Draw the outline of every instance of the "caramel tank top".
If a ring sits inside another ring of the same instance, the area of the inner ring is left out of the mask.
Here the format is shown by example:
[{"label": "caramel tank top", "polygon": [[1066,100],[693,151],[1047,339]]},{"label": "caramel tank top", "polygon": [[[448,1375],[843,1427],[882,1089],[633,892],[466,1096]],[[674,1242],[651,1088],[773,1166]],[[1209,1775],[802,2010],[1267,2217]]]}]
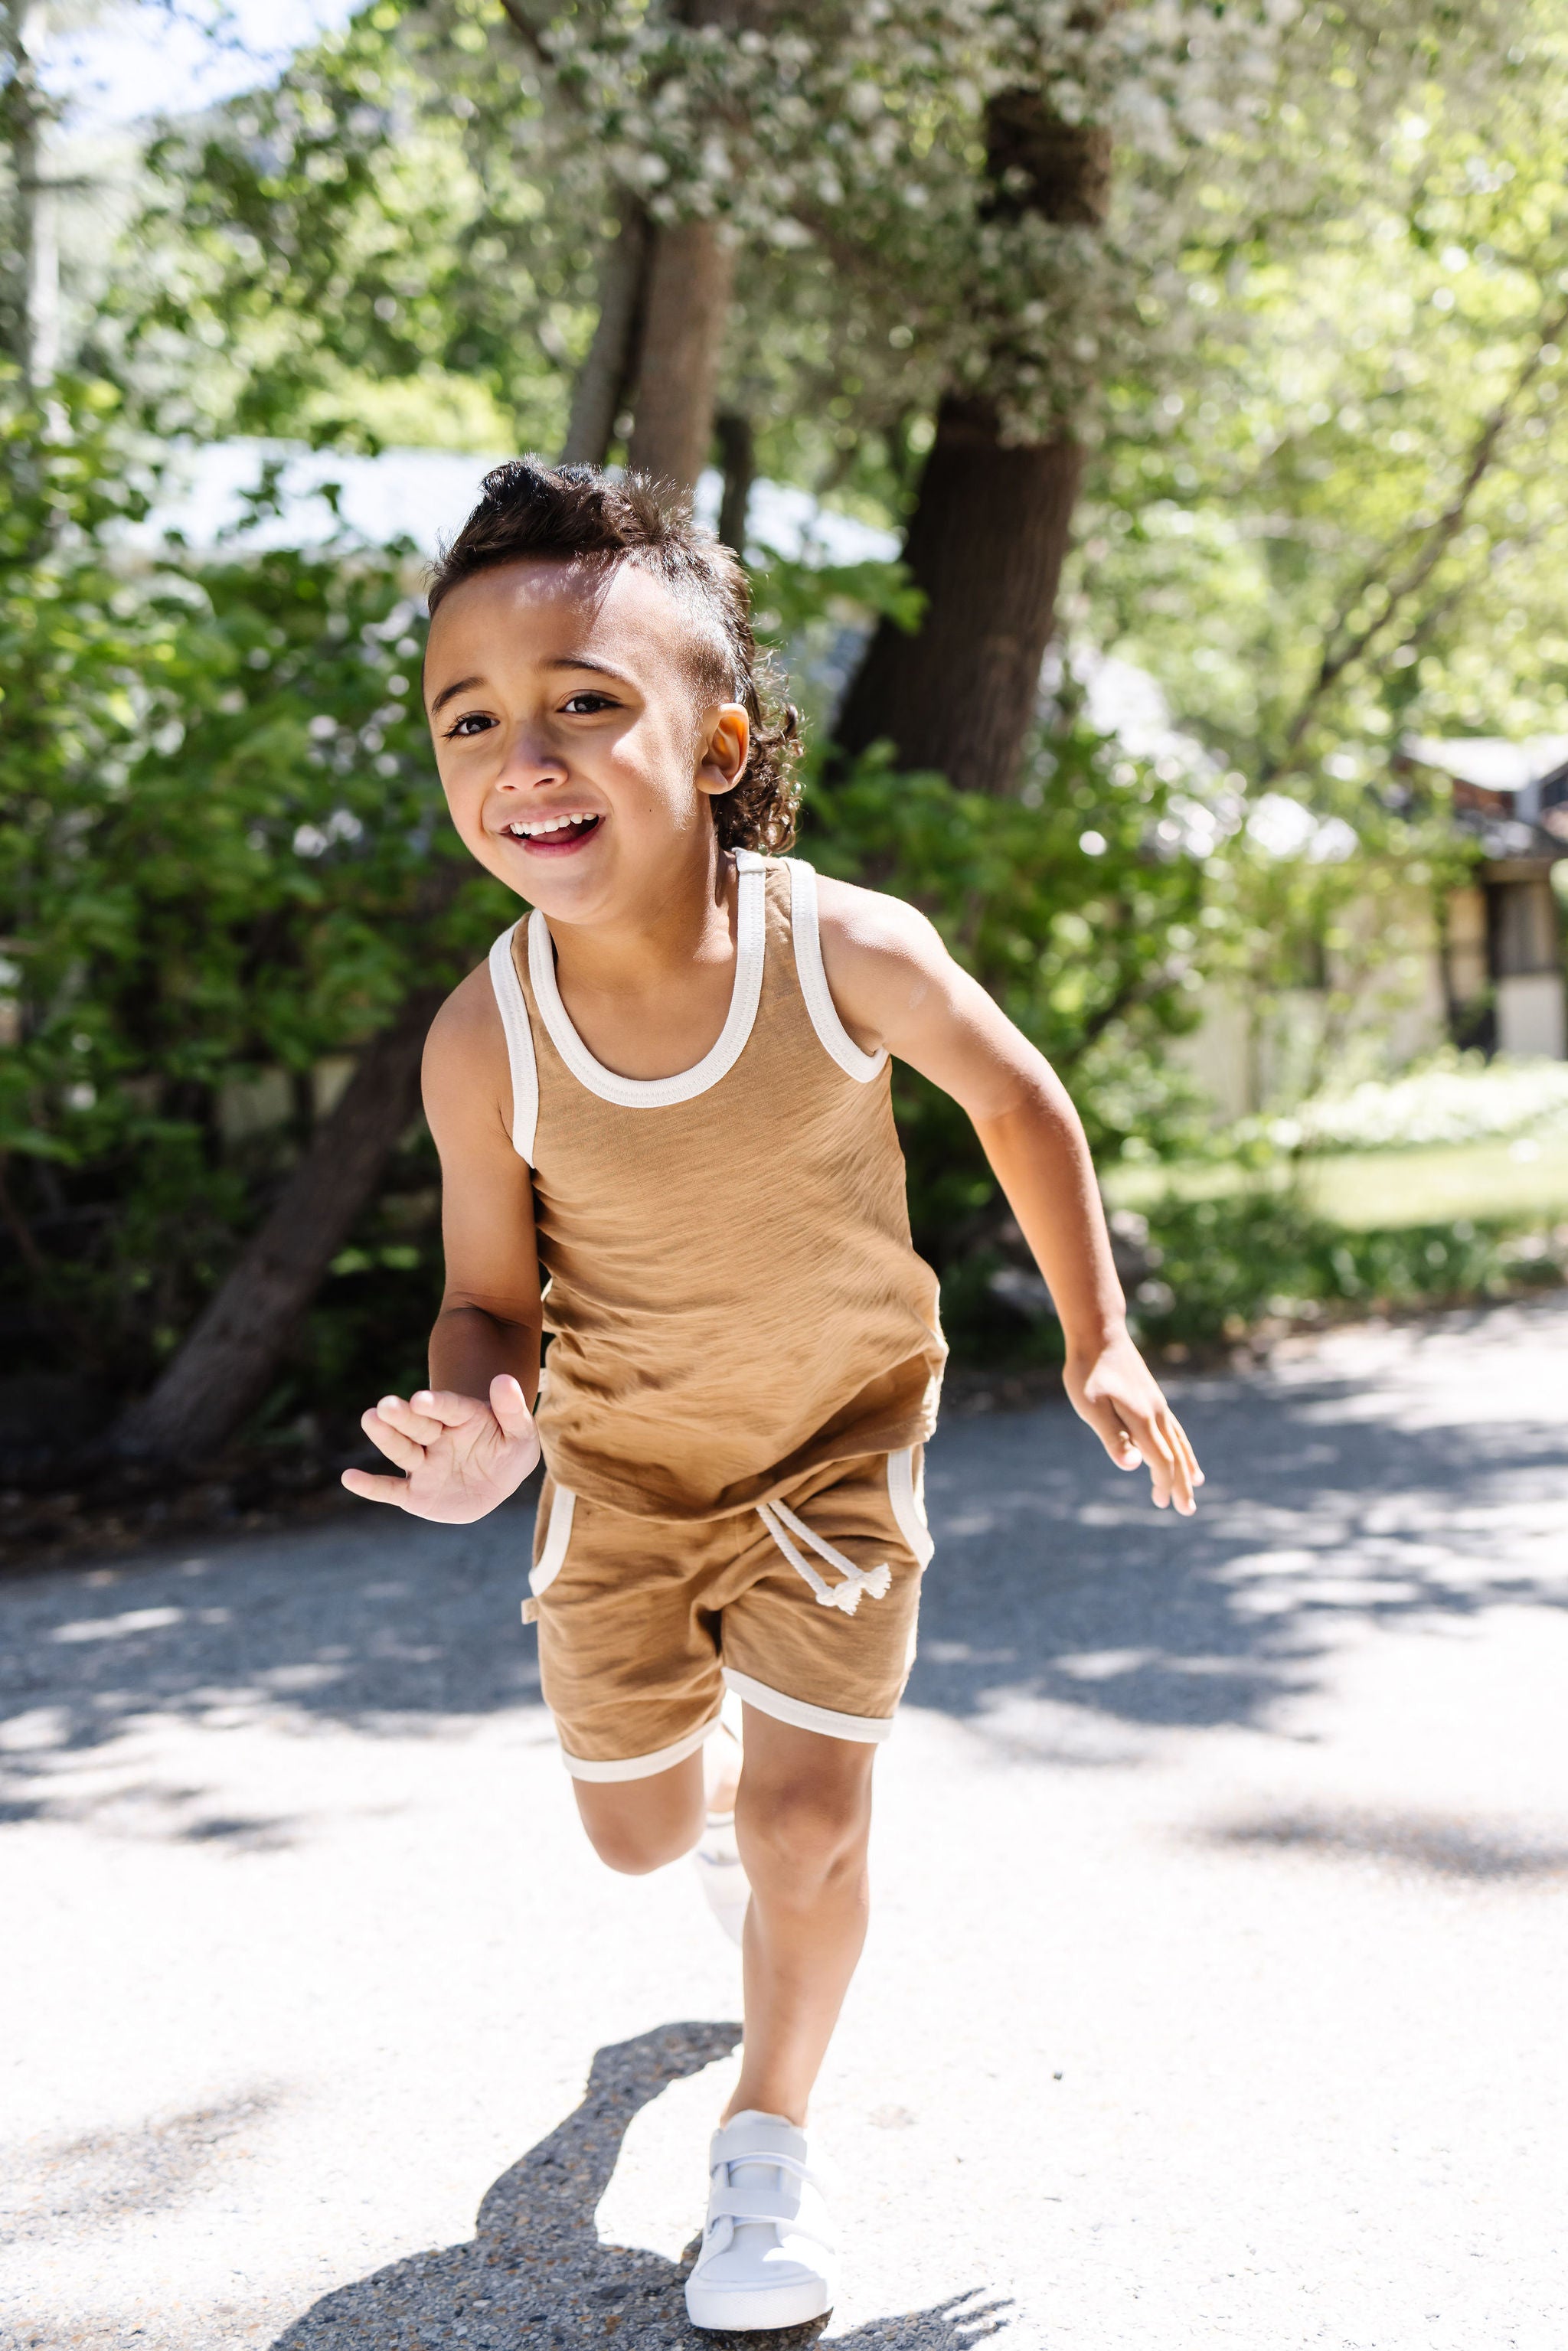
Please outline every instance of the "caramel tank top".
[{"label": "caramel tank top", "polygon": [[913,1250],[886,1053],[865,1054],[840,1023],[823,973],[812,867],[738,852],[736,978],[720,1038],[697,1065],[668,1079],[630,1080],[601,1066],[575,1032],[559,994],[549,925],[538,910],[495,942],[489,968],[509,1048],[515,1146],[531,1170],[549,1352],[538,1416],[545,1458],[558,1484],[632,1514],[696,1521],[754,1509],[815,1466],[922,1442],[934,1429],[943,1360],[936,1276]]}]

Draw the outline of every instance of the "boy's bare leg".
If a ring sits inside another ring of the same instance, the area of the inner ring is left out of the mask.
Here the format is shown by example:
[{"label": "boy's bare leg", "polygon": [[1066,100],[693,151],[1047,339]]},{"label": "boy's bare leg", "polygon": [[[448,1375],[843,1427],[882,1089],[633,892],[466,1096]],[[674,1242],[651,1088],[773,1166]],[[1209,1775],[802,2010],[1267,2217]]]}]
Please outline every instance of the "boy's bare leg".
[{"label": "boy's bare leg", "polygon": [[741,1767],[741,1745],[726,1728],[718,1725],[704,1750],[668,1771],[640,1781],[602,1782],[573,1781],[580,1813],[595,1851],[610,1866],[628,1874],[646,1874],[688,1853],[701,1836],[706,1813],[732,1812]]},{"label": "boy's bare leg", "polygon": [[[725,2116],[751,2108],[804,2124],[809,2098],[862,1949],[867,1923],[866,1854],[870,1825],[873,1744],[831,1739],[788,1725],[746,1707],[744,1761],[736,1803],[737,1835],[752,1892],[744,1943],[746,2032],[741,2075]],[[581,1818],[599,1857],[619,1871],[643,1875],[689,1852],[703,1831],[706,1804],[701,1753],[665,1771],[641,1782],[573,1782]]]},{"label": "boy's bare leg", "polygon": [[702,1752],[698,1751],[677,1765],[647,1779],[607,1782],[573,1780],[573,1787],[583,1824],[599,1857],[617,1871],[634,1875],[648,1874],[689,1852],[702,1834],[706,1814]]},{"label": "boy's bare leg", "polygon": [[745,2038],[741,2076],[723,2118],[747,2109],[777,2114],[803,2126],[810,2094],[863,1944],[868,1915],[866,1859],[874,1746],[807,1732],[746,1706],[743,1766],[735,1810],[740,1854],[753,1891],[744,1938]]}]

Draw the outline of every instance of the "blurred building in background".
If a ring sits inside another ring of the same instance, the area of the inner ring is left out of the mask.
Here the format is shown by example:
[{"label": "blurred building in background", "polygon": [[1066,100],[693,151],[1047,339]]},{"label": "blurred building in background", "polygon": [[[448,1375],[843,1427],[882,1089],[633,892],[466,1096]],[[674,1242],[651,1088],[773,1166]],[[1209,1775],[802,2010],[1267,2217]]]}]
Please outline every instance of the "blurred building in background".
[{"label": "blurred building in background", "polygon": [[1443,981],[1451,1030],[1457,1041],[1504,1053],[1568,1057],[1568,1018],[1561,912],[1552,882],[1552,865],[1568,855],[1568,737],[1552,736],[1515,743],[1500,738],[1406,738],[1398,763],[1409,774],[1446,778],[1451,788],[1455,823],[1479,844],[1482,853],[1469,883],[1449,894],[1442,950]]}]

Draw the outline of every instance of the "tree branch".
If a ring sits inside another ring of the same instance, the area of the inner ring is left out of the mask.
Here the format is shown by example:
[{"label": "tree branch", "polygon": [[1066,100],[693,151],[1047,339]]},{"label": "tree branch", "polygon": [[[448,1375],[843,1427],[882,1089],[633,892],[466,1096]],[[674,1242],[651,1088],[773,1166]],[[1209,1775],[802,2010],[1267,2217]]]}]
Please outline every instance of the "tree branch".
[{"label": "tree branch", "polygon": [[574,93],[561,86],[553,58],[544,44],[542,38],[516,0],[500,0],[502,11],[524,45],[538,64],[553,77],[559,93],[575,107],[578,103]]},{"label": "tree branch", "polygon": [[[1270,781],[1293,767],[1306,732],[1322,702],[1346,671],[1364,656],[1403,605],[1421,590],[1464,524],[1473,498],[1490,468],[1505,432],[1542,365],[1542,351],[1568,329],[1568,304],[1563,305],[1538,331],[1535,349],[1474,439],[1460,483],[1444,511],[1424,534],[1424,544],[1404,572],[1380,582],[1377,571],[1396,560],[1400,549],[1410,543],[1413,527],[1408,527],[1364,573],[1356,588],[1328,631],[1317,674],[1289,727],[1280,757],[1265,766],[1262,780]],[[1349,618],[1364,597],[1380,585],[1383,592],[1380,611],[1358,628],[1351,629]]]}]

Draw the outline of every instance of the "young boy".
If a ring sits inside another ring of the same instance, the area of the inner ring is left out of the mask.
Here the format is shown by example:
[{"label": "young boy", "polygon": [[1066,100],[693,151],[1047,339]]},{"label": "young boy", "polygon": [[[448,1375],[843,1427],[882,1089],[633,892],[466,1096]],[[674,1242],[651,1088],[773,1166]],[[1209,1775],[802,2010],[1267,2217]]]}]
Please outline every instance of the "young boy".
[{"label": "young boy", "polygon": [[1155,1504],[1190,1513],[1200,1475],[1187,1440],[1130,1340],[1082,1128],[1058,1079],[913,908],[781,857],[794,835],[793,716],[770,699],[738,563],[641,482],[521,461],[501,466],[434,576],[423,692],[452,820],[473,855],[533,908],[442,1008],[425,1053],[424,1100],[443,1165],[446,1290],[430,1345],[431,1389],[382,1401],[362,1425],[400,1476],[344,1473],[352,1492],[440,1521],[483,1516],[546,1459],[527,1616],[538,1617],[541,1677],[588,1836],[611,1867],[645,1873],[695,1849],[705,1830],[704,1754],[727,1687],[743,1701],[743,1766],[720,1762],[712,1809],[732,1812],[743,1897],[746,2034],[740,2084],[711,2146],[708,2219],[685,2296],[695,2325],[747,2331],[803,2323],[831,2308],[833,2256],[804,2134],[809,2097],[863,1940],[872,1759],[890,1727],[912,1661],[919,1583],[932,1549],[922,1510],[921,1448],[933,1429],[944,1353],[933,1274],[912,1251],[887,1069],[893,1052],[951,1093],[969,1115],[1061,1316],[1069,1396],[1121,1468],[1148,1465]]}]

